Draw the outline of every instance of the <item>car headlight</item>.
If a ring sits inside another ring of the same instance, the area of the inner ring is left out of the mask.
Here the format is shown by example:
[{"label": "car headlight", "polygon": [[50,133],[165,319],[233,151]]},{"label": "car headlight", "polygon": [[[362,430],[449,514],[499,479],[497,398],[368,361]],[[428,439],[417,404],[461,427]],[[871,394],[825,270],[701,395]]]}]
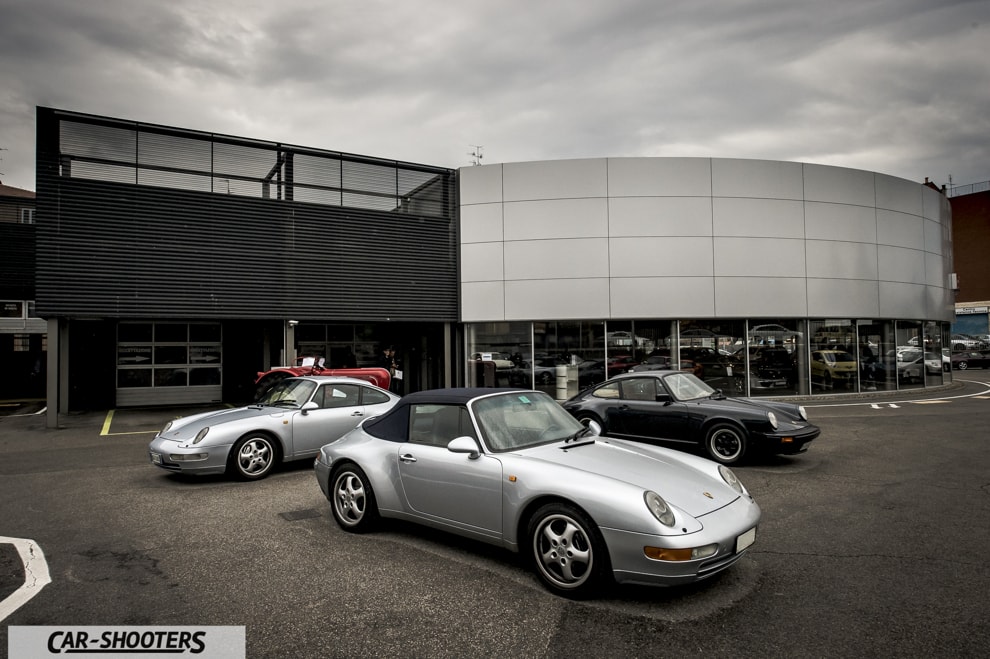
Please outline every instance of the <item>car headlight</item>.
[{"label": "car headlight", "polygon": [[734,490],[741,495],[746,493],[745,489],[741,482],[732,471],[732,470],[723,465],[719,465],[718,468],[720,474],[724,481]]},{"label": "car headlight", "polygon": [[806,410],[804,406],[799,406],[798,410],[800,418],[805,421],[808,421],[808,416]]},{"label": "car headlight", "polygon": [[776,430],[778,427],[778,423],[776,415],[771,411],[767,411],[767,417],[769,422],[772,428]]},{"label": "car headlight", "polygon": [[207,426],[200,430],[195,437],[192,443],[197,444],[201,442],[207,435],[211,427]]},{"label": "car headlight", "polygon": [[652,491],[645,491],[644,497],[647,507],[656,519],[666,526],[673,527],[675,520],[673,512],[660,495]]},{"label": "car headlight", "polygon": [[161,431],[160,434],[164,434],[165,433],[172,427],[173,423],[173,421],[169,420],[165,425]]}]

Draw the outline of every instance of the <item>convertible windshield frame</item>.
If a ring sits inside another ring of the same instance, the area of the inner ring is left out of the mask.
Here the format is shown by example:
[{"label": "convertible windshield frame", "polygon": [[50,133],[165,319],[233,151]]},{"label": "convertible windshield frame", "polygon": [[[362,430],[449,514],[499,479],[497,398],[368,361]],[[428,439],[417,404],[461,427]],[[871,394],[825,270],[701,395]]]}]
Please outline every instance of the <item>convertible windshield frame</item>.
[{"label": "convertible windshield frame", "polygon": [[538,391],[518,391],[482,397],[471,401],[469,407],[487,449],[493,453],[509,452],[573,439],[585,426],[545,393]]}]

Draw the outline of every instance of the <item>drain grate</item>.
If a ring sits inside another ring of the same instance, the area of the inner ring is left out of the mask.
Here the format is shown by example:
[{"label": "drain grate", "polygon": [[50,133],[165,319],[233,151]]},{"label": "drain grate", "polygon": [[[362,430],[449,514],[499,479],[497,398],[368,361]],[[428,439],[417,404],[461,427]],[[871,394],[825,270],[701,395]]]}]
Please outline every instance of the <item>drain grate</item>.
[{"label": "drain grate", "polygon": [[279,513],[279,515],[288,521],[296,521],[298,520],[312,518],[321,516],[321,512],[316,509],[306,509],[304,510],[292,511]]}]

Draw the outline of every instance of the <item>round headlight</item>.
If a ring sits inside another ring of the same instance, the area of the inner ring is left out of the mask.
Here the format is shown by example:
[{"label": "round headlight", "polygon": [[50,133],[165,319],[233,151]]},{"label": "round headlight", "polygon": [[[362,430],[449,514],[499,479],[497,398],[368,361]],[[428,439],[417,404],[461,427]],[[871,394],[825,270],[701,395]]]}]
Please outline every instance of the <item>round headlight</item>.
[{"label": "round headlight", "polygon": [[768,410],[767,417],[769,422],[773,429],[778,429],[778,423],[776,415],[772,412]]},{"label": "round headlight", "polygon": [[804,406],[799,406],[798,410],[800,418],[805,421],[808,421],[808,416],[806,410]]},{"label": "round headlight", "polygon": [[740,494],[745,494],[745,489],[742,484],[731,469],[723,465],[719,465],[718,470],[724,481],[735,491]]},{"label": "round headlight", "polygon": [[164,434],[166,432],[172,427],[173,423],[173,421],[168,421],[162,429],[160,434]]},{"label": "round headlight", "polygon": [[646,491],[644,497],[647,507],[656,519],[666,526],[673,527],[675,522],[675,518],[671,509],[660,495],[651,491]]},{"label": "round headlight", "polygon": [[208,434],[210,428],[207,426],[200,430],[195,437],[192,443],[197,444],[201,442]]}]

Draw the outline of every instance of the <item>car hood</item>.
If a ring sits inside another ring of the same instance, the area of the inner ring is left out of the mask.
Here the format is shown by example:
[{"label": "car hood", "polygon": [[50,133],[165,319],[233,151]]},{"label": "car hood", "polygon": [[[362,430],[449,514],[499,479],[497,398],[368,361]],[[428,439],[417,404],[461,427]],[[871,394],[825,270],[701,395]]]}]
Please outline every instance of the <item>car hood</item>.
[{"label": "car hood", "polygon": [[235,422],[247,419],[268,416],[278,418],[296,410],[267,406],[252,405],[251,406],[213,411],[187,416],[173,421],[171,429],[159,435],[168,439],[181,440],[194,437],[203,427]]},{"label": "car hood", "polygon": [[526,449],[520,453],[528,457],[615,479],[658,493],[669,503],[696,518],[724,507],[741,496],[717,476],[710,475],[695,467],[693,463],[704,463],[704,461],[669,450],[603,437],[592,440],[582,440],[569,444],[558,443]]},{"label": "car hood", "polygon": [[686,404],[696,404],[715,409],[758,415],[762,415],[771,410],[781,420],[801,425],[806,423],[800,416],[799,407],[791,403],[745,398],[727,397],[725,398],[707,398],[691,401],[686,401]]}]

